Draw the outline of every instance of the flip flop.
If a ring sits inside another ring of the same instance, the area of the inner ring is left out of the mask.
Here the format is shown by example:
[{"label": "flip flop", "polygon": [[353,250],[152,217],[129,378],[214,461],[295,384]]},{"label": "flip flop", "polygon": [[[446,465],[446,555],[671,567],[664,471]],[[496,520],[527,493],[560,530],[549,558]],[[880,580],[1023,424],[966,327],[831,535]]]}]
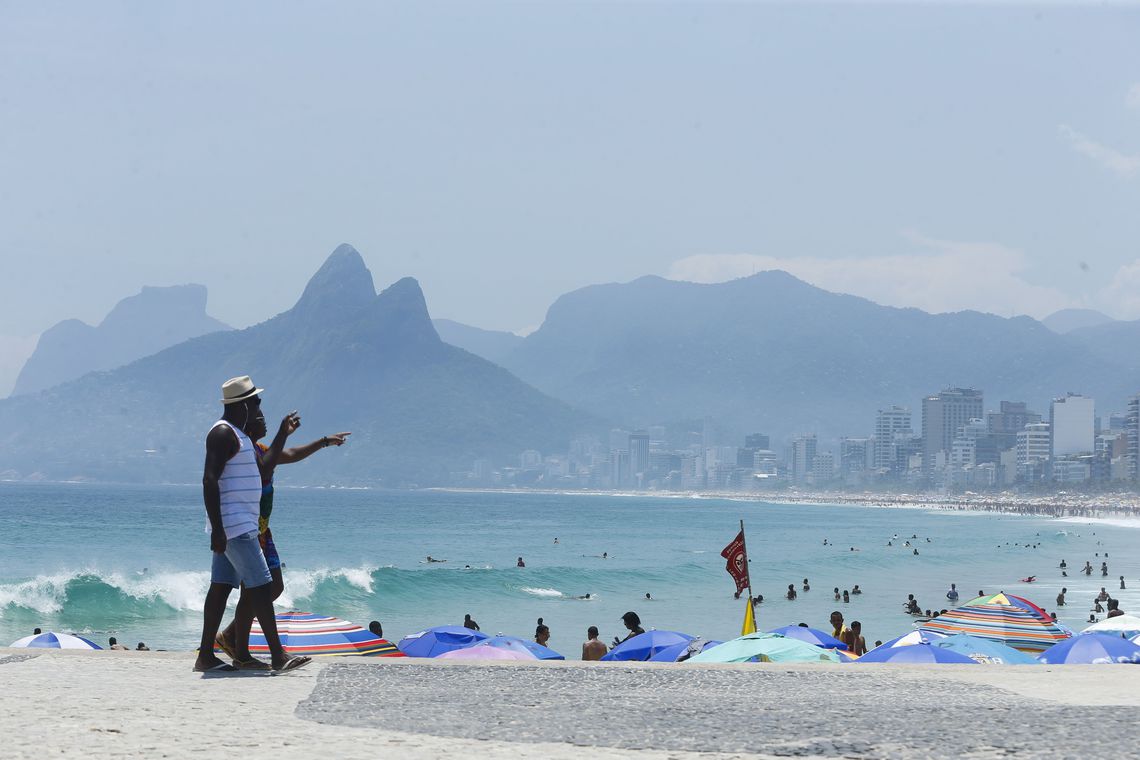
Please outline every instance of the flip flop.
[{"label": "flip flop", "polygon": [[233,648],[225,639],[223,633],[218,633],[214,641],[216,648],[220,649],[227,656],[234,660],[238,659]]},{"label": "flip flop", "polygon": [[272,669],[270,664],[256,658],[242,661],[235,659],[233,664],[236,670],[251,671],[267,671]]},{"label": "flip flop", "polygon": [[235,672],[239,669],[232,665],[225,663],[220,663],[208,668],[200,668],[196,666],[193,668],[193,672],[207,673],[214,672]]},{"label": "flip flop", "polygon": [[285,672],[297,669],[311,662],[311,658],[306,656],[298,656],[289,659],[281,668],[275,669],[279,672]]}]

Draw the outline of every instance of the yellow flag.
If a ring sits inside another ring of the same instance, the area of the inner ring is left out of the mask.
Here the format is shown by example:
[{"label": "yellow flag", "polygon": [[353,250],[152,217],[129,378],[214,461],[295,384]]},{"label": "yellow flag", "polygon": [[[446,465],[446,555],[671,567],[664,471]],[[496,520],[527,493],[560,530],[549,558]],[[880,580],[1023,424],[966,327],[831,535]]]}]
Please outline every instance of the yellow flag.
[{"label": "yellow flag", "polygon": [[753,605],[751,599],[747,599],[746,602],[746,609],[742,629],[742,636],[757,632],[754,616]]}]

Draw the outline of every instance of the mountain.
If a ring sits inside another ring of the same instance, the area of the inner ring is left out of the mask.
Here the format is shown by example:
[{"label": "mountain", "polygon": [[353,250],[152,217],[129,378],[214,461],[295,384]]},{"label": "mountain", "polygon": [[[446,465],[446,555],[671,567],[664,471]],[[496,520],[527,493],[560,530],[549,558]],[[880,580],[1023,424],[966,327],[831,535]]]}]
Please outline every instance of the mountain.
[{"label": "mountain", "polygon": [[1059,334],[1065,334],[1081,328],[1098,326],[1113,323],[1114,319],[1098,311],[1090,309],[1064,309],[1050,315],[1041,320],[1042,324]]},{"label": "mountain", "polygon": [[484,330],[447,319],[434,319],[433,324],[441,339],[445,342],[463,349],[498,364],[504,357],[523,342],[523,337],[508,332]]},{"label": "mountain", "polygon": [[779,439],[802,432],[818,432],[823,438],[872,434],[877,409],[896,403],[912,408],[916,430],[921,424],[921,398],[951,385],[981,387],[989,409],[1003,399],[1026,401],[1045,414],[1050,399],[1071,390],[1096,397],[1104,408],[1119,408],[1138,380],[1125,363],[1105,356],[1078,339],[1056,334],[1029,317],[1006,318],[974,312],[938,314],[882,306],[861,298],[824,291],[781,271],[770,271],[720,284],[695,284],[647,276],[629,283],[590,286],[562,296],[551,307],[542,326],[502,360],[505,367],[553,397],[632,427],[710,417],[735,440],[746,432],[763,431]]},{"label": "mountain", "polygon": [[66,320],[51,327],[41,335],[35,349],[19,373],[12,395],[33,393],[79,377],[90,372],[115,368],[197,336],[231,328],[206,314],[207,290],[203,285],[190,284],[170,287],[144,287],[139,294],[121,300],[98,326],[94,327],[75,319]]},{"label": "mountain", "polygon": [[110,372],[94,373],[40,393],[0,400],[0,477],[195,483],[201,476],[204,436],[220,412],[220,384],[227,378],[248,373],[264,389],[263,404],[271,436],[285,412],[300,410],[303,425],[292,440],[301,443],[342,429],[354,432],[348,445],[278,471],[281,482],[397,485],[449,483],[455,470],[467,471],[477,457],[514,463],[522,450],[563,451],[573,434],[598,422],[532,389],[499,366],[441,341],[432,325],[420,286],[409,277],[376,294],[370,273],[355,248],[339,246],[312,278],[294,308],[251,328],[200,336]]}]

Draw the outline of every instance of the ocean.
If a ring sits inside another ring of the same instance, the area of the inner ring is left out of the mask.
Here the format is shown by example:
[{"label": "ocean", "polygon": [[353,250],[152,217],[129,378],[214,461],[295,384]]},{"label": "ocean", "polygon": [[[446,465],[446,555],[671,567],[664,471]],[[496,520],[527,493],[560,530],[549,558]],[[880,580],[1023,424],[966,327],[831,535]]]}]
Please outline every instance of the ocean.
[{"label": "ocean", "polygon": [[[744,610],[719,553],[745,521],[754,592],[766,597],[757,614],[761,630],[803,622],[825,630],[832,609],[861,622],[869,644],[909,631],[914,621],[901,610],[909,592],[927,609],[949,607],[945,594],[953,581],[966,601],[980,590],[1025,595],[1079,630],[1087,620],[1093,598],[1103,585],[1131,613],[1140,603],[1140,522],[1077,520],[938,510],[771,503],[747,500],[608,495],[277,488],[272,526],[285,566],[286,590],[278,606],[335,615],[363,625],[377,618],[391,640],[433,625],[458,624],[470,613],[485,632],[531,637],[539,617],[552,629],[551,647],[576,659],[588,625],[597,625],[604,640],[623,633],[620,616],[636,610],[645,626],[725,639],[738,635]],[[162,649],[193,649],[200,635],[201,606],[209,581],[209,543],[199,487],[0,483],[0,646],[41,628],[82,634],[104,645],[109,636]],[[864,593],[837,604],[831,591],[859,584]],[[1069,589],[1068,605],[1057,610],[1054,599],[1063,584]],[[1086,560],[1099,569],[1091,578],[1077,572]],[[800,594],[794,602],[782,598],[790,582]],[[1100,562],[1107,561],[1111,577],[1100,578]],[[1068,562],[1069,577],[1061,578],[1058,563]],[[801,592],[803,578],[810,578],[811,592]],[[1018,580],[1031,574],[1039,579],[1031,585]],[[1119,591],[1120,574],[1130,588]],[[447,562],[426,563],[427,555]]]}]

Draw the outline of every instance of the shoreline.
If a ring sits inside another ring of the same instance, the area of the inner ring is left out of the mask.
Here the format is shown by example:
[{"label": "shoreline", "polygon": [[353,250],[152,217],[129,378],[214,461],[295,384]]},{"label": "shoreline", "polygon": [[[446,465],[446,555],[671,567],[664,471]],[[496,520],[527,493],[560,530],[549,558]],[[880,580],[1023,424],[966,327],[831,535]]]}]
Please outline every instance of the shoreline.
[{"label": "shoreline", "polygon": [[1101,495],[1069,494],[1038,497],[1008,494],[986,495],[973,493],[955,497],[909,494],[810,492],[774,493],[645,491],[433,487],[420,490],[452,493],[539,494],[565,496],[584,496],[622,498],[713,499],[747,502],[830,506],[1010,514],[1030,517],[1079,518],[1094,520],[1109,519],[1135,521],[1135,527],[1140,527],[1140,495],[1128,494]]}]

